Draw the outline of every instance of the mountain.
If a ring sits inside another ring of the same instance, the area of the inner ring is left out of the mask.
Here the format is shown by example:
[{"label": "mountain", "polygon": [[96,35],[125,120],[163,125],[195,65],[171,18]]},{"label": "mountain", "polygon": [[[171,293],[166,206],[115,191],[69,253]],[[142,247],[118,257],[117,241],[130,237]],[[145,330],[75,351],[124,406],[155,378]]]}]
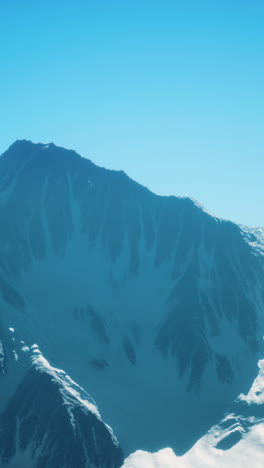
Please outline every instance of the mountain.
[{"label": "mountain", "polygon": [[[158,196],[133,181],[123,171],[111,171],[97,166],[74,152],[49,144],[35,144],[25,140],[15,142],[0,158],[0,335],[6,338],[12,328],[31,351],[36,343],[51,367],[61,369],[95,399],[103,418],[113,429],[126,455],[139,449],[152,452],[170,446],[179,456],[188,451],[220,419],[240,393],[247,394],[258,372],[258,362],[263,356],[264,315],[264,256],[263,230],[246,228],[211,215],[196,202],[188,198]],[[17,358],[8,374],[7,358],[4,352],[5,338],[0,349],[0,377],[3,382],[12,381],[12,386],[3,383],[0,409],[7,418],[14,399],[19,402],[22,390],[26,395],[32,379],[37,382],[44,377],[49,382],[50,371],[43,377],[35,363],[25,382],[23,363],[9,338],[9,362]],[[54,411],[63,404],[63,398],[53,399]],[[50,392],[55,391],[53,384],[47,383]],[[79,418],[87,411],[82,407]],[[112,442],[113,454],[117,446]]]},{"label": "mountain", "polygon": [[[30,349],[15,337],[14,330],[10,330],[13,343],[12,347],[7,346],[6,356],[9,361],[5,369],[6,379],[2,392],[9,396],[5,405],[0,420],[0,455],[1,465],[10,468],[65,468],[119,468],[123,461],[123,454],[119,444],[110,427],[103,422],[93,399],[63,371],[50,366],[35,344]],[[8,350],[13,352],[13,356],[8,356]]]},{"label": "mountain", "polygon": [[167,468],[229,468],[234,467],[247,468],[251,466],[255,468],[262,468],[263,464],[264,434],[264,361],[259,361],[259,373],[247,395],[240,394],[221,422],[213,427],[193,446],[191,450],[181,457],[177,457],[170,448],[164,449],[154,454],[142,451],[138,451],[127,458],[122,468]]}]

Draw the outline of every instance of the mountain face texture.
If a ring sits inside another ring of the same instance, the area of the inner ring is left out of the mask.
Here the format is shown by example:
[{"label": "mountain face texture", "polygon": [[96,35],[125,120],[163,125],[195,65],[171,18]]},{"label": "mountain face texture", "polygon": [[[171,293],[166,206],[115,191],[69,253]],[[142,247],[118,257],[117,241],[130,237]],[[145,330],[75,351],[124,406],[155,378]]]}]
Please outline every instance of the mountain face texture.
[{"label": "mountain face texture", "polygon": [[[37,346],[33,345],[30,349],[20,342],[20,346],[16,344],[15,359],[7,366],[6,375],[8,380],[9,397],[1,416],[0,423],[0,454],[1,466],[16,468],[65,468],[96,468],[115,468],[120,467],[123,461],[123,453],[117,440],[113,434],[112,429],[103,422],[94,401],[89,395],[62,371],[51,367],[42,355]],[[14,385],[13,379],[20,373],[19,382]],[[20,369],[15,368],[19,365]]]},{"label": "mountain face texture", "polygon": [[[16,456],[33,459],[32,468],[47,467],[119,467],[122,463],[122,452],[115,437],[104,421],[112,427],[126,456],[135,451],[154,452],[169,446],[180,457],[222,420],[240,394],[247,395],[258,372],[258,361],[263,358],[264,312],[264,230],[243,227],[211,215],[190,198],[159,197],[133,181],[123,171],[111,171],[97,166],[73,152],[53,145],[36,144],[22,140],[13,144],[0,158],[0,410],[2,414],[0,440],[0,453],[3,465],[23,468],[23,463],[14,461]],[[92,395],[100,409],[103,420],[95,410],[87,391]],[[47,456],[59,457],[60,465],[52,459]],[[25,461],[24,467],[31,468],[30,462]]]}]

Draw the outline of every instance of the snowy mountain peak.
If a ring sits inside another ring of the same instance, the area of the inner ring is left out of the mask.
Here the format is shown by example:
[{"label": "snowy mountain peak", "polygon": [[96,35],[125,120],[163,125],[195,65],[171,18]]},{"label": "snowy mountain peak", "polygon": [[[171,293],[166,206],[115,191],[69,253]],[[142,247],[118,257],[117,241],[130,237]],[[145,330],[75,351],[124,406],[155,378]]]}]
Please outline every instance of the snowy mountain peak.
[{"label": "snowy mountain peak", "polygon": [[[24,346],[23,350],[26,354],[21,358],[28,363],[15,389],[11,387],[17,372],[14,366],[10,366],[6,377],[9,381],[10,396],[1,418],[0,429],[0,465],[4,464],[8,468],[24,467],[31,468],[51,468],[55,467],[80,468],[88,467],[99,468],[119,468],[123,459],[122,451],[112,429],[102,421],[97,407],[93,399],[63,371],[52,367],[43,356],[36,344],[29,348]],[[16,367],[21,364],[17,362]]]},{"label": "snowy mountain peak", "polygon": [[[139,449],[154,451],[170,446],[179,455],[184,453],[218,421],[240,393],[247,394],[258,372],[257,361],[263,358],[264,259],[262,250],[256,246],[254,234],[232,223],[210,215],[189,198],[159,197],[130,179],[123,173],[104,169],[68,150],[54,146],[21,141],[14,144],[0,159],[0,211],[1,219],[0,244],[0,331],[13,327],[30,349],[36,342],[54,369],[41,372],[40,359],[33,363],[32,372],[38,381],[43,378],[52,389],[59,389],[58,405],[63,403],[63,389],[68,380],[57,369],[64,369],[80,387],[93,395],[104,418],[113,428],[126,454]],[[2,380],[8,381],[6,370],[13,358],[12,338],[9,356],[5,351],[7,337],[2,336],[0,352],[0,371]],[[71,385],[77,393],[71,396],[78,408],[78,391],[82,400],[81,415],[86,411],[81,391]],[[19,350],[15,350],[18,357],[16,375],[21,376],[24,372]]]}]

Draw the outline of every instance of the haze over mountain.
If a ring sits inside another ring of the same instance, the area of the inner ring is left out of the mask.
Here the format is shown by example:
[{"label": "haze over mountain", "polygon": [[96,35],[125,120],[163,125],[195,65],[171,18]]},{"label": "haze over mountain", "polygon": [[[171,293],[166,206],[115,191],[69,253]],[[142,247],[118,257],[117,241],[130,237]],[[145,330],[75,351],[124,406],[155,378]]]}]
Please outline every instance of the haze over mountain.
[{"label": "haze over mountain", "polygon": [[[218,431],[229,431],[224,414],[232,408],[238,395],[248,393],[258,373],[258,362],[263,356],[264,314],[264,253],[263,230],[246,228],[211,215],[197,203],[188,198],[157,196],[132,180],[123,171],[110,171],[95,165],[74,152],[49,144],[36,144],[23,140],[14,143],[0,158],[0,214],[1,218],[0,245],[0,314],[1,424],[4,431],[0,437],[0,454],[3,466],[35,468],[46,467],[118,467],[129,454],[138,450],[154,452],[169,446],[179,457],[191,449],[182,459],[198,452],[195,443],[204,436],[198,444],[205,452],[212,441],[212,428],[221,421]],[[124,466],[139,466],[144,455],[154,467],[150,454],[136,454],[130,457]],[[240,431],[231,448],[250,431]],[[241,404],[235,404],[236,418],[240,417]],[[262,398],[255,404],[262,410]]]}]

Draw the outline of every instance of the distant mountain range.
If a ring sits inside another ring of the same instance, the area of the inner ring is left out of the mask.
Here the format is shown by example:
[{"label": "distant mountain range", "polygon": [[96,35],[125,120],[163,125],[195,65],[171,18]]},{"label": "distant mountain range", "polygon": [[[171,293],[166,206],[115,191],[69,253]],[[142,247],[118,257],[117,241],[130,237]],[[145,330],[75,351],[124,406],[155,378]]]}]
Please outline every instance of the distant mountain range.
[{"label": "distant mountain range", "polygon": [[117,468],[164,467],[173,468],[246,467],[245,461],[255,457],[254,468],[260,468],[260,453],[264,450],[263,427],[263,372],[257,364],[263,358],[264,308],[264,230],[243,227],[211,215],[190,198],[157,196],[132,180],[123,171],[112,171],[99,167],[72,151],[49,144],[37,144],[23,140],[14,143],[0,158],[0,413],[0,466],[12,468]]}]

